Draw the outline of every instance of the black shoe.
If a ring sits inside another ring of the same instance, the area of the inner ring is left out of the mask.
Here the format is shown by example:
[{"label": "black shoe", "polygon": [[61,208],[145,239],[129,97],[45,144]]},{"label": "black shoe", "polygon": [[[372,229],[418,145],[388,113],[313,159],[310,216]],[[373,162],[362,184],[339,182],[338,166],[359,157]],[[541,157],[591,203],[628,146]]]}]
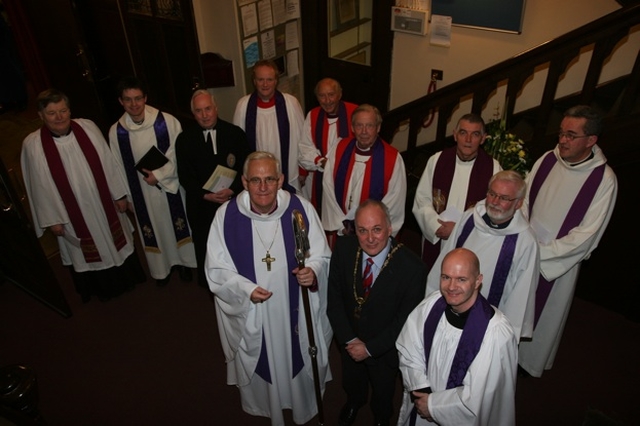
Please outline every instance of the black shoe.
[{"label": "black shoe", "polygon": [[180,276],[181,281],[186,282],[191,282],[193,279],[193,274],[191,268],[189,268],[185,266],[178,266],[179,278]]},{"label": "black shoe", "polygon": [[169,274],[166,278],[162,279],[156,279],[156,285],[159,287],[164,287],[168,284],[170,280],[171,274]]},{"label": "black shoe", "polygon": [[352,425],[355,421],[359,409],[347,403],[343,407],[340,412],[339,420],[338,425],[341,426],[348,426]]}]

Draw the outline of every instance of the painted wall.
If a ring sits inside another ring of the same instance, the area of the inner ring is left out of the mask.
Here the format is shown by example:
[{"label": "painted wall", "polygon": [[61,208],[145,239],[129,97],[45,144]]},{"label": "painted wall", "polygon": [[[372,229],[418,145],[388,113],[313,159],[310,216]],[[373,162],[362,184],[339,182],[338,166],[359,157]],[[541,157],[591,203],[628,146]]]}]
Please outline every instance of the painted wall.
[{"label": "painted wall", "polygon": [[[429,36],[420,36],[397,32],[394,36],[391,83],[390,108],[394,108],[427,94],[431,69],[444,70],[444,80],[438,82],[438,87],[453,83],[472,74],[563,34],[620,8],[615,0],[528,0],[525,5],[525,13],[521,35],[458,27],[452,27],[450,48],[429,45]],[[214,8],[213,2],[205,0],[193,0],[201,52],[216,52],[233,61],[236,87],[212,89],[218,101],[220,114],[223,119],[231,120],[236,102],[245,92],[240,41],[236,13],[235,0],[217,0]],[[640,46],[640,28],[629,39],[616,53],[603,72],[602,81],[630,72],[633,63],[623,58],[634,58]],[[586,71],[590,52],[570,67],[557,92],[567,94],[580,89],[581,78],[572,78]],[[516,106],[516,111],[528,108],[540,100],[538,94],[546,76],[536,74],[524,91]],[[496,108],[504,103],[504,94],[499,91],[490,101],[483,116],[486,120],[490,120]],[[420,134],[419,143],[433,140],[432,129],[427,129]],[[406,147],[401,130],[392,143],[401,150]],[[228,3],[228,7],[221,7],[220,3]],[[467,112],[463,107],[460,114]]]}]

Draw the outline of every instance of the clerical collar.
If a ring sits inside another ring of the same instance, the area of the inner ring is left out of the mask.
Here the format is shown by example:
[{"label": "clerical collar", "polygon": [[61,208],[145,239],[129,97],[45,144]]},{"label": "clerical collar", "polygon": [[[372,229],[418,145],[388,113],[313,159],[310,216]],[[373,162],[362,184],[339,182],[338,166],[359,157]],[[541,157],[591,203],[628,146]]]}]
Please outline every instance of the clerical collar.
[{"label": "clerical collar", "polygon": [[488,226],[494,229],[504,229],[508,227],[510,223],[513,219],[513,217],[509,219],[509,220],[505,222],[500,224],[496,224],[492,222],[488,214],[486,212],[482,217],[482,218]]},{"label": "clerical collar", "polygon": [[266,101],[264,101],[259,97],[258,96],[257,102],[257,106],[260,108],[269,108],[275,106],[275,96],[272,96],[270,100]]},{"label": "clerical collar", "polygon": [[464,329],[467,320],[471,309],[461,313],[454,312],[451,306],[447,305],[445,312],[446,318],[449,323],[456,328],[460,329]]},{"label": "clerical collar", "polygon": [[472,158],[473,159],[465,160],[463,159],[458,156],[458,154],[456,154],[456,158],[461,162],[467,163],[470,162],[474,161],[477,157],[477,155]]},{"label": "clerical collar", "polygon": [[250,203],[250,210],[254,213],[258,214],[259,215],[265,215],[267,216],[272,214],[276,211],[278,207],[278,203],[276,199],[276,201],[274,207],[272,210],[265,214],[260,212],[256,210],[251,202]]},{"label": "clerical collar", "polygon": [[70,126],[66,132],[66,133],[61,134],[57,134],[52,131],[49,129],[50,134],[55,138],[58,138],[70,135],[72,133],[72,129]]},{"label": "clerical collar", "polygon": [[567,163],[570,167],[574,167],[584,163],[594,158],[595,154],[594,156],[593,150],[590,155],[586,158],[585,159],[575,163]]},{"label": "clerical collar", "polygon": [[372,155],[372,151],[371,147],[370,147],[365,150],[364,150],[360,148],[359,147],[357,143],[356,144],[355,150],[356,154],[364,156],[370,156]]}]

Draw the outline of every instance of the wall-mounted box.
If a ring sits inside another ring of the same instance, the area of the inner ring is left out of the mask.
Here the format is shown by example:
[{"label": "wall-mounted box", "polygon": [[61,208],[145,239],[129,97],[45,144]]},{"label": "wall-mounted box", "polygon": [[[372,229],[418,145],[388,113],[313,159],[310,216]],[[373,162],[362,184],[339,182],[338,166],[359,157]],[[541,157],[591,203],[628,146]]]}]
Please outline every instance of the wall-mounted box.
[{"label": "wall-mounted box", "polygon": [[401,7],[393,6],[391,16],[391,29],[394,31],[402,32],[419,35],[426,35],[428,30],[428,20],[429,12],[427,11],[410,9]]}]

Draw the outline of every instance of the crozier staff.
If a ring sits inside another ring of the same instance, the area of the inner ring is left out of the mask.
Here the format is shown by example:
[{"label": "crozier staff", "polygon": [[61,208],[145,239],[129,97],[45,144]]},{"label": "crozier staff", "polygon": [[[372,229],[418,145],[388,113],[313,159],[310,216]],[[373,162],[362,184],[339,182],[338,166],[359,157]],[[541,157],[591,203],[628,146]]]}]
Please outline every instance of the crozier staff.
[{"label": "crozier staff", "polygon": [[[210,289],[215,294],[216,312],[221,340],[227,364],[227,384],[239,386],[243,410],[252,415],[270,417],[273,425],[284,425],[282,410],[291,408],[295,424],[306,423],[317,414],[311,358],[307,350],[310,345],[306,333],[298,333],[297,329],[305,329],[307,323],[301,307],[301,286],[309,287],[310,304],[313,317],[313,330],[318,348],[317,358],[321,387],[331,378],[328,361],[328,350],[332,333],[326,314],[327,275],[330,253],[317,213],[309,202],[281,189],[284,179],[277,160],[271,153],[254,151],[245,161],[242,179],[245,191],[220,207],[214,219],[209,236],[205,268]],[[310,249],[303,268],[299,268],[295,254],[295,240],[291,221],[294,208],[302,213],[308,226]]]}]

